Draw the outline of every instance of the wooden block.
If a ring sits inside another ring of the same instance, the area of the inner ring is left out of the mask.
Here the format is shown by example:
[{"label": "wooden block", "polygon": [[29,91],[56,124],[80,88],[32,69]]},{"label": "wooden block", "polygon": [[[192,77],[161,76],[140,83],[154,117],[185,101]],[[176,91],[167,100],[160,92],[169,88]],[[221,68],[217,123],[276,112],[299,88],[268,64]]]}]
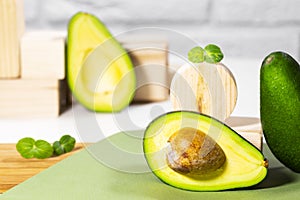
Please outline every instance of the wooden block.
[{"label": "wooden block", "polygon": [[16,150],[16,144],[0,144],[0,193],[2,193],[22,182],[53,165],[60,161],[81,150],[87,145],[82,143],[76,143],[74,150],[70,152],[56,157],[52,157],[47,159],[23,159],[20,155]]},{"label": "wooden block", "polygon": [[19,40],[24,31],[25,25],[23,10],[23,0],[0,0],[0,78],[16,78],[20,76],[20,64],[19,59],[20,55],[19,50]]},{"label": "wooden block", "polygon": [[168,49],[166,41],[154,41],[152,42],[140,42],[124,43],[123,45],[127,50],[131,58],[134,65],[137,78],[137,88],[135,96],[133,101],[139,102],[144,101],[148,102],[153,101],[162,101],[168,99],[169,95],[168,74],[168,67],[167,69],[168,61]]},{"label": "wooden block", "polygon": [[256,147],[260,150],[262,150],[263,141],[263,137],[261,125],[260,120],[259,118],[247,117],[230,117],[226,119],[225,123],[238,133]]},{"label": "wooden block", "polygon": [[200,63],[194,65],[186,64],[179,69],[173,77],[170,89],[170,97],[174,110],[188,110],[203,113],[214,117],[222,121],[224,121],[232,112],[235,106],[237,98],[237,88],[235,80],[229,69],[224,64],[218,64]]},{"label": "wooden block", "polygon": [[69,93],[67,84],[65,80],[51,80],[45,79],[41,80],[23,79],[18,79],[14,80],[0,80],[0,118],[15,117],[54,117],[59,115],[69,104]]},{"label": "wooden block", "polygon": [[61,80],[65,78],[65,38],[64,34],[60,32],[55,32],[44,31],[40,32],[29,32],[25,33],[21,40],[20,44],[21,48],[21,64],[22,70],[21,74],[22,78],[43,79],[43,78],[52,79],[57,79]]}]

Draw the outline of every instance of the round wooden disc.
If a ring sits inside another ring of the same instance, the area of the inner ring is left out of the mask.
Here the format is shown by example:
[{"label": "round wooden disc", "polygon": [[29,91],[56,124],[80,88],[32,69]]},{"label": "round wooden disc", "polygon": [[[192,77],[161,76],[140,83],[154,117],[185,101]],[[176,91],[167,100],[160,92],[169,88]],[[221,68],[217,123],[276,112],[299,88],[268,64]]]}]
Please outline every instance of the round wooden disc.
[{"label": "round wooden disc", "polygon": [[232,73],[226,66],[220,63],[216,64],[204,63],[200,63],[195,65],[187,64],[183,65],[175,74],[172,80],[170,90],[170,97],[174,110],[189,110],[198,112],[209,115],[223,121],[230,116],[233,111],[236,104],[237,96],[237,89],[236,82]]}]

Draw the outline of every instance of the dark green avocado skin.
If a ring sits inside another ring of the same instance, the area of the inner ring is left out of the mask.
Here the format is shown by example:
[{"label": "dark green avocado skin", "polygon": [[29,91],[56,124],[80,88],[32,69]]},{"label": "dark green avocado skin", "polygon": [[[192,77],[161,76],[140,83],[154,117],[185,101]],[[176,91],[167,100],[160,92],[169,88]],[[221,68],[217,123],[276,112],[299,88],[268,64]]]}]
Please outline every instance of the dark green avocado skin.
[{"label": "dark green avocado skin", "polygon": [[260,72],[260,113],[263,132],[267,143],[275,157],[287,167],[296,172],[300,173],[300,67],[296,60],[286,53],[282,52],[274,52],[267,56],[263,61]]}]

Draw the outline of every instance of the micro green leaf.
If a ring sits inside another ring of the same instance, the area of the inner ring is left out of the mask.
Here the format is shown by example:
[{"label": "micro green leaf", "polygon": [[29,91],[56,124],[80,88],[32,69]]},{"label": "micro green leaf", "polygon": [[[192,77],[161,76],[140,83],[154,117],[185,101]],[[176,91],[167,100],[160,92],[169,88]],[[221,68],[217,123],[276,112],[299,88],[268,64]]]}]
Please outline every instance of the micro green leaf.
[{"label": "micro green leaf", "polygon": [[53,147],[55,154],[59,155],[69,152],[73,150],[76,142],[75,138],[74,138],[69,135],[65,135],[61,137],[59,141],[54,142]]},{"label": "micro green leaf", "polygon": [[17,145],[16,146],[17,150],[21,155],[23,157],[28,159],[31,158],[35,158],[42,159],[50,157],[53,153],[53,149],[51,145],[47,142],[43,140],[38,140],[36,141],[32,138],[27,137],[18,141]]},{"label": "micro green leaf", "polygon": [[199,46],[192,48],[188,53],[188,57],[189,61],[195,63],[199,63],[204,62],[204,52],[203,48],[202,48]]},{"label": "micro green leaf", "polygon": [[209,63],[216,63],[220,62],[223,58],[224,56],[220,48],[217,46],[213,44],[210,44],[208,45],[204,48],[205,52],[205,61]]},{"label": "micro green leaf", "polygon": [[65,154],[64,153],[64,149],[62,145],[61,145],[59,141],[55,141],[53,144],[54,153],[57,155]]},{"label": "micro green leaf", "polygon": [[27,137],[25,138],[24,138],[18,141],[17,145],[16,146],[17,150],[21,155],[23,157],[29,159],[29,158],[33,158],[34,156],[33,152],[32,151],[33,147],[34,149],[35,140],[32,138]]},{"label": "micro green leaf", "polygon": [[53,149],[51,145],[51,143],[50,145],[47,141],[41,140],[37,140],[35,143],[36,148],[35,153],[35,158],[42,159],[51,157],[53,153]]}]

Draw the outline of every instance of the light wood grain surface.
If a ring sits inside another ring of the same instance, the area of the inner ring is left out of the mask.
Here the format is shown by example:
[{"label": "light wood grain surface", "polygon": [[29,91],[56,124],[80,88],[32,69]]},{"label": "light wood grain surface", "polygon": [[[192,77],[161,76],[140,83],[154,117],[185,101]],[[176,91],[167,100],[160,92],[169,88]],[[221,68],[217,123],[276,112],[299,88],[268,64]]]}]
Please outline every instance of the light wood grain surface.
[{"label": "light wood grain surface", "polygon": [[87,144],[77,143],[73,151],[62,155],[49,158],[45,159],[26,159],[20,156],[20,155],[16,150],[16,144],[0,144],[0,193],[2,193],[33,176],[58,162],[79,151],[83,149]]}]

